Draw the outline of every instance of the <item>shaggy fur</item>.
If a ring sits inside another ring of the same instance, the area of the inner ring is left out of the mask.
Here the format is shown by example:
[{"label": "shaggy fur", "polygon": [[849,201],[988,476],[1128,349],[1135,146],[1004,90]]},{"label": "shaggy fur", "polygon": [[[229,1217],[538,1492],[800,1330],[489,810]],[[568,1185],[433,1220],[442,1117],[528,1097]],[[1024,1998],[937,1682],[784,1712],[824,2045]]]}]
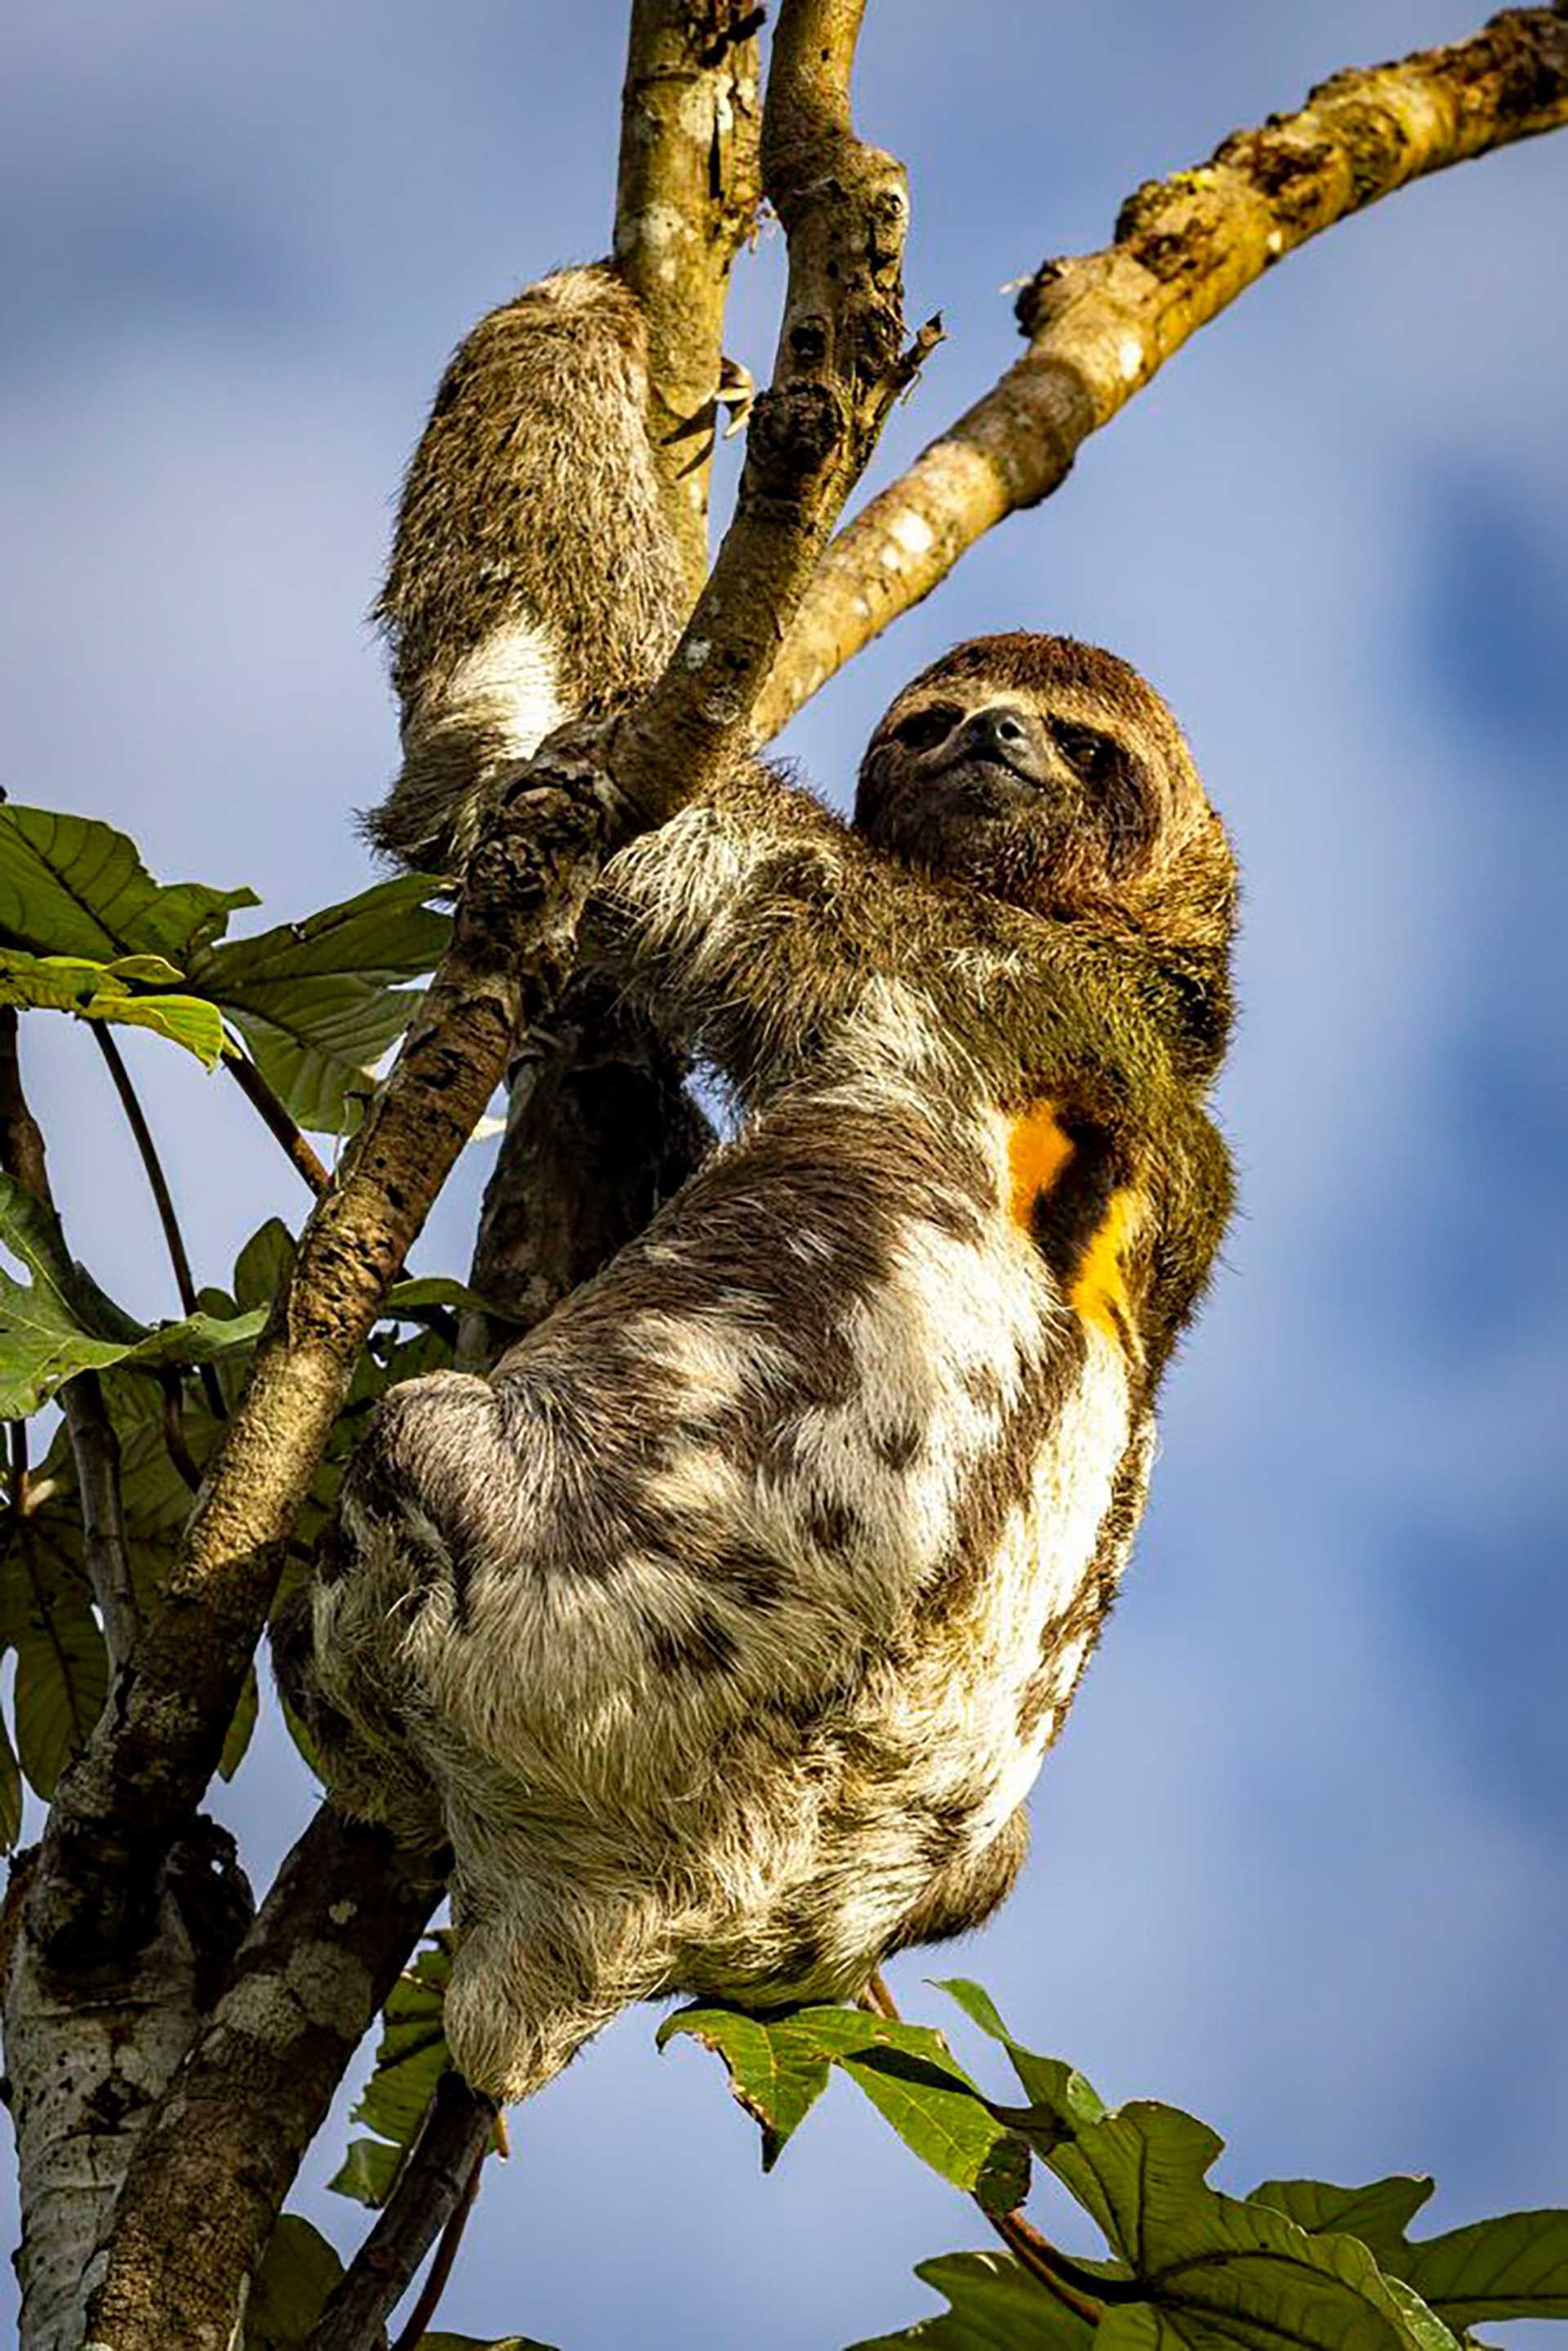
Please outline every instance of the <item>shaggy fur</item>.
[{"label": "shaggy fur", "polygon": [[1202,1289],[1229,1204],[1228,1160],[1203,1103],[1226,1037],[1234,878],[1228,851],[1169,713],[1125,664],[1065,640],[1010,635],[967,644],[905,689],[868,747],[854,831],[760,766],[621,854],[607,871],[588,932],[598,967],[730,1081],[741,1129],[627,1249],[504,1357],[491,1379],[444,1373],[387,1397],[345,1479],[338,1528],[308,1606],[281,1641],[280,1667],[341,1802],[455,1857],[452,1894],[461,1937],[446,2017],[455,2057],[477,2087],[511,2098],[531,2092],[625,2002],[675,1991],[758,2005],[852,1995],[891,1949],[977,1925],[1009,1890],[1024,1853],[1023,1802],[1104,1621],[1143,1503],[1158,1375]]},{"label": "shaggy fur", "polygon": [[678,556],[662,523],[657,481],[642,421],[646,393],[645,333],[637,302],[608,263],[555,272],[479,321],[451,360],[402,486],[391,569],[375,612],[388,637],[402,716],[402,768],[388,797],[366,820],[373,845],[406,865],[435,872],[452,872],[471,848],[491,782],[565,719],[606,705],[658,673],[674,643],[686,602]]}]

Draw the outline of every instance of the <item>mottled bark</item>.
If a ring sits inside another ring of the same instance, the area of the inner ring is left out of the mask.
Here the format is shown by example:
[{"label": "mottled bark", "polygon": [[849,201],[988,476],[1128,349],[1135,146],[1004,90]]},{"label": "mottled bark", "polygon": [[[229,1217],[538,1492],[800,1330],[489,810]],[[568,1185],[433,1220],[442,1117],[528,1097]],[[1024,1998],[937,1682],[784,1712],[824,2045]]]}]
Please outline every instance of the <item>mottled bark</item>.
[{"label": "mottled bark", "polygon": [[131,2175],[144,2126],[186,2056],[251,1916],[250,1893],[227,1832],[199,1819],[176,1847],[157,1887],[152,1934],[131,1961],[100,1972],[89,1986],[57,1978],[19,1926],[33,1855],[17,1860],[8,1896],[0,1993],[10,2112],[16,2139],[23,2230],[16,2264],[21,2291],[21,2351],[76,2351],[83,2337],[89,2255],[109,2224],[123,2181]]},{"label": "mottled bark", "polygon": [[325,1804],[287,1857],[178,2079],[152,2116],[120,2200],[110,2241],[89,2270],[89,2332],[94,2345],[117,2351],[226,2351],[284,2197],[350,2058],[378,2012],[443,1891],[430,1869],[401,1865],[384,1832],[350,1823]]},{"label": "mottled bark", "polygon": [[632,0],[623,98],[613,252],[640,302],[647,324],[650,382],[647,427],[694,601],[706,576],[708,491],[726,298],[733,259],[753,227],[760,197],[758,26],[763,13],[744,0]]},{"label": "mottled bark", "polygon": [[771,383],[754,403],[735,515],[695,611],[664,676],[643,701],[607,732],[607,768],[649,822],[661,822],[731,767],[752,734],[752,710],[847,494],[870,457],[888,411],[925,352],[924,340],[904,352],[901,268],[909,204],[903,166],[854,137],[847,92],[864,0],[783,0],[770,61],[762,138],[764,191],[788,233],[789,282]]},{"label": "mottled bark", "polygon": [[1042,264],[1017,306],[1030,348],[1004,377],[852,521],[827,549],[756,710],[756,740],[765,742],[857,652],[938,585],[970,546],[1009,514],[1038,503],[1061,484],[1082,441],[1113,418],[1191,336],[1301,243],[1419,177],[1568,123],[1568,13],[1560,5],[1505,11],[1470,39],[1376,68],[1340,72],[1316,89],[1301,110],[1228,139],[1207,164],[1140,187],[1123,207],[1112,246],[1092,256]]}]

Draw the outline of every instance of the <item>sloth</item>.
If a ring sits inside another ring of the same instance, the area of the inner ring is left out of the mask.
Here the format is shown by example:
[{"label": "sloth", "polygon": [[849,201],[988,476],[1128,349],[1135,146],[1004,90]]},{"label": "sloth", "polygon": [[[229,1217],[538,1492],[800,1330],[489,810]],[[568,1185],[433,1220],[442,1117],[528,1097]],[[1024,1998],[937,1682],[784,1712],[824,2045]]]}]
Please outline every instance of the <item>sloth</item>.
[{"label": "sloth", "polygon": [[[1024,1801],[1102,1630],[1143,1509],[1159,1376],[1205,1286],[1231,1200],[1228,1154],[1205,1106],[1229,1027],[1235,866],[1177,726],[1155,692],[1115,655],[1060,637],[1009,633],[963,643],[901,692],[864,752],[852,826],[758,761],[609,862],[584,929],[587,962],[733,1092],[738,1129],[632,1241],[482,1376],[440,1372],[389,1394],[350,1468],[313,1589],[278,1636],[278,1666],[339,1801],[416,1844],[448,1847],[457,1947],[446,2013],[452,2056],[473,2086],[500,2099],[530,2095],[629,2001],[678,1992],[756,2009],[856,1996],[890,1952],[977,1927],[1010,1890],[1026,1850]],[[528,592],[487,626],[549,637],[537,565]],[[474,814],[426,800],[423,837],[457,838]]]}]

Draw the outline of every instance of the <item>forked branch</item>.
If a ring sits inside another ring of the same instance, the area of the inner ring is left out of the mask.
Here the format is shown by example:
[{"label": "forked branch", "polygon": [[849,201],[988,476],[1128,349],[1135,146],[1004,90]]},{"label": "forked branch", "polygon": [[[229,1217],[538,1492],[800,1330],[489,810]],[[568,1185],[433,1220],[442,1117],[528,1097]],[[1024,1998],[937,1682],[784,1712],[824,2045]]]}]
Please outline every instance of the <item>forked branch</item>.
[{"label": "forked branch", "polygon": [[731,766],[752,732],[752,711],[846,496],[869,458],[889,409],[924,352],[924,339],[905,353],[902,308],[902,259],[909,202],[902,165],[854,136],[848,88],[864,0],[783,0],[770,64],[762,139],[763,186],[789,236],[789,287],[771,385],[755,402],[735,516],[696,609],[665,674],[639,705],[613,726],[604,756],[610,774],[647,821],[662,822],[686,799],[699,799]]}]

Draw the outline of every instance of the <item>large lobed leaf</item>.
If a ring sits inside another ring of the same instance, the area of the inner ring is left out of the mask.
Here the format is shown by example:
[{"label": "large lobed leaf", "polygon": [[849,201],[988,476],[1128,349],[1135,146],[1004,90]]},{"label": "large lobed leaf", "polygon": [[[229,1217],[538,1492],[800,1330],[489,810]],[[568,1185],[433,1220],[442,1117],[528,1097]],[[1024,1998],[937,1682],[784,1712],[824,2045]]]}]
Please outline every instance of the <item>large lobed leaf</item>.
[{"label": "large lobed leaf", "polygon": [[225,928],[230,912],[259,903],[250,889],[225,892],[193,883],[162,886],[152,880],[130,838],[100,821],[26,806],[0,805],[0,928],[14,943],[45,956],[76,956],[104,964],[132,954],[157,956],[178,967]]},{"label": "large lobed leaf", "polygon": [[233,909],[257,904],[254,892],[153,882],[129,837],[100,822],[29,807],[4,807],[0,816],[0,1001],[152,1029],[214,1065],[225,1049],[225,1015],[233,1020],[271,1087],[299,1124],[332,1134],[351,1128],[374,1085],[374,1068],[408,1024],[420,993],[399,984],[430,971],[444,951],[451,922],[424,903],[437,884],[428,877],[402,876],[375,884],[350,900],[246,939],[218,944]]},{"label": "large lobed leaf", "polygon": [[278,2217],[247,2299],[244,2317],[243,2351],[300,2351],[314,2328],[327,2297],[342,2276],[342,2263],[333,2246],[304,2218],[286,2211]]},{"label": "large lobed leaf", "polygon": [[920,2351],[1103,2351],[1103,2335],[1094,2324],[1053,2297],[1008,2254],[986,2252],[946,2255],[918,2264],[915,2274],[949,2301],[949,2310],[919,2321],[895,2335],[879,2336],[852,2346],[852,2351],[904,2351],[904,2346],[920,2346]]},{"label": "large lobed leaf", "polygon": [[193,1053],[210,1071],[225,1051],[224,1020],[216,1006],[193,996],[168,990],[146,994],[131,983],[167,977],[177,982],[182,976],[161,957],[132,956],[108,965],[68,956],[39,957],[16,949],[0,949],[0,1004],[24,1008],[61,1010],[87,1019],[150,1029]]},{"label": "large lobed leaf", "polygon": [[1284,2212],[1307,2231],[1346,2230],[1366,2244],[1386,2273],[1408,2285],[1454,2332],[1462,2333],[1478,2325],[1520,2318],[1568,2319],[1568,2212],[1559,2210],[1524,2211],[1473,2223],[1432,2238],[1411,2241],[1407,2225],[1433,2193],[1433,2181],[1424,2177],[1396,2177],[1352,2189],[1306,2179],[1262,2182],[1249,2199]]},{"label": "large lobed leaf", "polygon": [[418,992],[394,984],[432,970],[447,944],[450,921],[423,904],[433,884],[423,877],[405,876],[374,885],[356,897],[300,921],[204,951],[192,964],[191,985],[233,1016],[264,1074],[299,1123],[321,1132],[343,1132],[353,1123],[374,1085],[373,1067],[404,1029],[419,1000]]},{"label": "large lobed leaf", "polygon": [[979,1986],[959,1979],[945,1986],[972,2021],[1005,2050],[1030,2103],[1009,2106],[987,2099],[934,2032],[845,2008],[807,2008],[760,2018],[711,2004],[685,2009],[664,2022],[658,2039],[688,2032],[723,2056],[734,2093],[761,2124],[769,2164],[820,2095],[833,2065],[852,2074],[913,2149],[998,2218],[1020,2203],[1029,2181],[1016,2157],[1030,2147],[1099,2228],[1111,2257],[1071,2262],[1054,2287],[1005,2252],[953,2255],[923,2265],[918,2274],[947,2297],[949,2308],[856,2350],[925,2346],[935,2351],[1459,2351],[1474,2324],[1515,2317],[1568,2315],[1568,2213],[1520,2213],[1412,2243],[1405,2230],[1432,2190],[1425,2179],[1390,2179],[1348,2189],[1313,2181],[1269,2181],[1245,2199],[1215,2189],[1207,2176],[1224,2144],[1203,2122],[1167,2105],[1138,2100],[1111,2111],[1076,2068],[1023,2047]]}]

